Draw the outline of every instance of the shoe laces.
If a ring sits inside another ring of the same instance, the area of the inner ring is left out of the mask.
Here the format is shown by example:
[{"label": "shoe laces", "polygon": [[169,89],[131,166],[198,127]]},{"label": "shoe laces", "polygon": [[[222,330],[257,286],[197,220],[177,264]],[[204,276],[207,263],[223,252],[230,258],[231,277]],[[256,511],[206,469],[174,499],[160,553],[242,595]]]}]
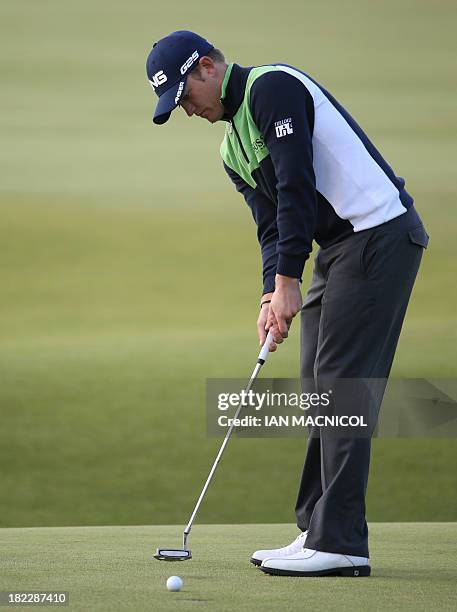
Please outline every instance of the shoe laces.
[{"label": "shoe laces", "polygon": [[307,532],[301,532],[291,544],[286,547],[285,548],[286,551],[290,549],[292,549],[293,550],[298,542],[300,540],[306,537]]}]

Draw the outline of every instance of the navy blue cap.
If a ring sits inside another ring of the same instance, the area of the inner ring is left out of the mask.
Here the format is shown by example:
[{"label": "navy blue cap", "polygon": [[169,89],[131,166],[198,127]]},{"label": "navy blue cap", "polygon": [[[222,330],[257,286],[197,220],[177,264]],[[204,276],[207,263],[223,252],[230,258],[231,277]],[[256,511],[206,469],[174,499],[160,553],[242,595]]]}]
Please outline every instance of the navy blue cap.
[{"label": "navy blue cap", "polygon": [[154,123],[163,124],[168,120],[172,112],[178,105],[184,89],[188,73],[198,63],[199,59],[215,47],[202,37],[193,32],[182,30],[172,33],[155,43],[147,58],[146,66],[147,76],[152,87],[159,98],[153,118]]}]

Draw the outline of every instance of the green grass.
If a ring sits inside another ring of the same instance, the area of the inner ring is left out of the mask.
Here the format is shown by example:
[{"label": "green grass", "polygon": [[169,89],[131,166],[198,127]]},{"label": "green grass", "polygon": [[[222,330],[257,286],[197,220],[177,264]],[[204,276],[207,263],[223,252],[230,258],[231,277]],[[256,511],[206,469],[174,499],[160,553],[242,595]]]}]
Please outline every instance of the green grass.
[{"label": "green grass", "polygon": [[[295,578],[266,576],[248,562],[253,550],[283,545],[295,537],[294,525],[195,525],[191,537],[192,561],[177,563],[158,562],[152,557],[156,547],[181,546],[180,529],[176,526],[163,526],[15,529],[0,529],[0,543],[2,551],[2,570],[0,574],[0,590],[69,590],[71,610],[184,610],[191,609],[227,611],[238,610],[259,610],[266,611],[311,609],[316,610],[454,610],[457,603],[455,589],[457,557],[453,543],[457,535],[457,525],[453,523],[373,523],[370,528],[372,577],[364,579],[342,578]],[[184,579],[182,592],[170,593],[165,588],[166,577],[177,574]]]},{"label": "green grass", "polygon": [[[247,208],[224,175],[217,152],[224,127],[188,119],[179,111],[165,127],[151,127],[151,113],[156,100],[146,81],[143,63],[153,41],[173,29],[184,27],[200,31],[224,50],[228,58],[246,65],[280,60],[299,66],[323,83],[352,113],[399,174],[405,177],[431,238],[409,308],[392,374],[399,377],[456,377],[455,200],[456,93],[453,44],[456,4],[448,0],[437,5],[420,0],[387,1],[376,5],[359,0],[306,3],[285,0],[279,17],[276,2],[253,3],[234,1],[227,7],[205,0],[189,5],[169,3],[158,11],[148,0],[62,3],[55,0],[3,1],[0,7],[0,68],[2,72],[0,174],[0,233],[1,255],[0,306],[0,447],[1,527],[30,526],[182,523],[193,504],[220,441],[206,438],[204,387],[206,378],[248,376],[257,347],[255,326],[260,288],[260,264],[254,224]],[[205,523],[291,522],[304,450],[304,440],[232,440],[199,517]],[[375,440],[368,496],[369,520],[457,521],[454,440]],[[267,377],[294,377],[298,372],[298,326],[294,324],[291,337],[268,364]],[[311,261],[305,269],[304,288],[310,279]]]}]

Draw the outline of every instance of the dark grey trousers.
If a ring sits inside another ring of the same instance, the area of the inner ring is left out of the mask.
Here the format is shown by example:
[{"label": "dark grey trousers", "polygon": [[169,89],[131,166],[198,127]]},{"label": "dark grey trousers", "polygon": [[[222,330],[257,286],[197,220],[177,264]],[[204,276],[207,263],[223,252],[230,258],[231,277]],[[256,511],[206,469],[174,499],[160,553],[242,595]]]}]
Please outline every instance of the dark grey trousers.
[{"label": "dark grey trousers", "polygon": [[[353,234],[339,243],[318,251],[315,260],[312,281],[301,312],[301,376],[308,379],[357,378],[388,378],[409,299],[428,237],[418,213],[413,207],[401,216],[379,226]],[[310,436],[296,506],[297,525],[303,531],[308,529],[306,547],[322,551],[368,557],[368,530],[365,518],[365,498],[369,469],[371,438],[335,438],[321,428],[317,437]]]}]

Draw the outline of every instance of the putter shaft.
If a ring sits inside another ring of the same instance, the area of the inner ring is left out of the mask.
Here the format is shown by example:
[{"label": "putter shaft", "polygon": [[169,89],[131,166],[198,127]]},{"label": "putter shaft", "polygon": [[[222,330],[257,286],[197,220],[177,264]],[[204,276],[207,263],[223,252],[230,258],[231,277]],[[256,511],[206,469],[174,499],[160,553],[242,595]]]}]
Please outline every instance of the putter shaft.
[{"label": "putter shaft", "polygon": [[[183,534],[183,549],[188,551],[187,544],[188,537],[192,527],[193,522],[215,472],[235,426],[234,424],[243,406],[241,402],[233,418],[233,420],[227,432],[212,466],[204,486],[197,501],[191,516]],[[245,391],[247,393],[251,390],[253,383],[254,383],[261,368],[265,362],[269,351],[269,345],[272,340],[270,331],[259,354],[256,365],[246,386]]]}]

